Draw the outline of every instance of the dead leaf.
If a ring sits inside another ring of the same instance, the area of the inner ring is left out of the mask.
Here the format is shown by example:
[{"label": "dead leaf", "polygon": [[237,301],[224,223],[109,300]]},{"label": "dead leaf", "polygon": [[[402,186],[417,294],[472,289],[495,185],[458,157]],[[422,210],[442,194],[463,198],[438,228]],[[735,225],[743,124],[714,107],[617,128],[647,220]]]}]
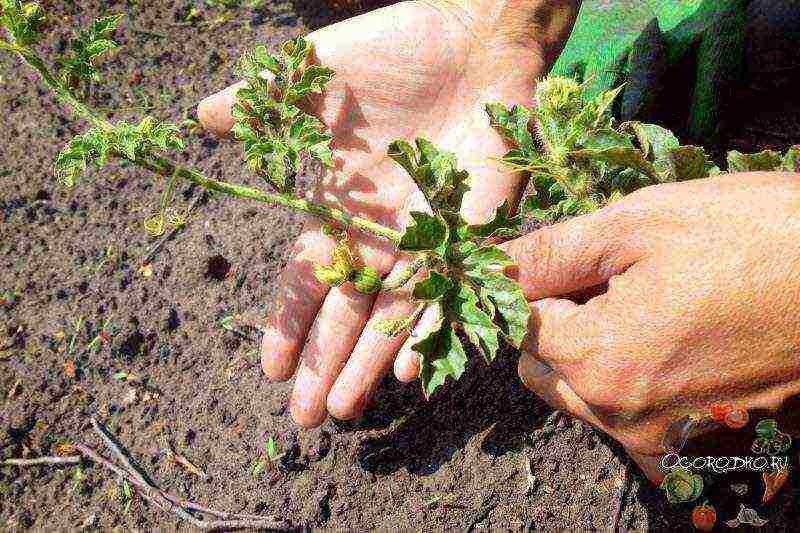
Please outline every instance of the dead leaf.
[{"label": "dead leaf", "polygon": [[74,454],[75,450],[74,444],[66,443],[58,443],[54,446],[54,450],[56,454],[62,456],[66,456]]},{"label": "dead leaf", "polygon": [[191,474],[205,480],[209,477],[207,473],[183,456],[175,451],[171,443],[167,443],[168,447],[166,451],[168,458]]},{"label": "dead leaf", "polygon": [[75,361],[72,359],[68,359],[64,364],[64,368],[65,374],[71,379],[75,379],[77,371]]},{"label": "dead leaf", "polygon": [[789,476],[788,469],[784,469],[776,472],[763,472],[762,476],[765,486],[764,493],[762,499],[762,503],[768,503],[777,494],[788,479]]},{"label": "dead leaf", "polygon": [[139,272],[142,276],[146,278],[150,278],[152,276],[153,272],[153,268],[151,263],[146,263],[139,268]]}]

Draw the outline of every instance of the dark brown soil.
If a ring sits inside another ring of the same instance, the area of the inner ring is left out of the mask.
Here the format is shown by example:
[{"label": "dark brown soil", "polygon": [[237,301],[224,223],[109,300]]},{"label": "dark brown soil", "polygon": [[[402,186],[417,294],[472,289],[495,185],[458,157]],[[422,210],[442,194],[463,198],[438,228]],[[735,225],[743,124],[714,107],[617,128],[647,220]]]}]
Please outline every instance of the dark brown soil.
[{"label": "dark brown soil", "polygon": [[[619,523],[622,528],[669,530],[690,528],[690,506],[672,506],[638,472],[614,443],[580,422],[553,411],[522,388],[515,374],[515,354],[500,357],[491,368],[475,363],[460,383],[426,404],[416,384],[401,387],[389,378],[366,417],[356,424],[327,423],[314,431],[299,430],[285,408],[291,383],[267,383],[255,361],[257,337],[243,338],[220,327],[219,320],[230,313],[244,315],[236,324],[258,321],[270,299],[288,245],[296,236],[301,218],[280,209],[216,198],[201,201],[187,231],[166,244],[153,262],[152,277],[141,274],[141,260],[154,243],[143,231],[142,219],[156,208],[162,185],[137,171],[118,167],[91,172],[92,179],[68,192],[54,181],[51,165],[60,147],[84,126],[71,123],[16,59],[1,57],[0,104],[2,135],[0,142],[0,288],[17,294],[0,309],[0,457],[50,455],[61,438],[100,446],[87,417],[98,413],[151,475],[172,492],[219,509],[278,515],[296,528],[375,529],[608,529],[621,499],[614,486],[623,471],[629,472]],[[202,18],[182,24],[191,3],[183,1],[111,2],[110,10],[126,12],[120,53],[102,68],[107,84],[90,90],[90,101],[117,119],[147,113],[177,122],[192,114],[198,99],[233,82],[232,64],[242,51],[261,41],[271,46],[341,18],[315,2],[267,2],[260,9],[201,7]],[[74,467],[0,468],[0,529],[73,530],[95,514],[98,529],[173,529],[176,519],[137,500],[126,514],[117,480],[105,471],[87,464],[82,489],[73,486]],[[733,133],[736,147],[785,146],[799,139],[797,103],[758,95],[749,128],[741,124]],[[185,157],[214,177],[243,182],[238,147],[197,132]],[[59,33],[85,22],[107,2],[55,2],[54,29],[46,47],[50,57],[66,45]],[[800,489],[795,477],[770,506],[757,508],[773,527],[786,529],[798,519],[792,501]],[[270,435],[286,453],[276,473],[250,474]],[[164,452],[164,437],[211,476],[203,481],[170,462]],[[87,348],[108,319],[112,324],[111,338],[96,351]],[[186,207],[200,192],[189,186],[178,189],[179,204]],[[529,484],[523,463],[530,459],[535,479]],[[139,376],[138,382],[119,379],[119,371]]]}]

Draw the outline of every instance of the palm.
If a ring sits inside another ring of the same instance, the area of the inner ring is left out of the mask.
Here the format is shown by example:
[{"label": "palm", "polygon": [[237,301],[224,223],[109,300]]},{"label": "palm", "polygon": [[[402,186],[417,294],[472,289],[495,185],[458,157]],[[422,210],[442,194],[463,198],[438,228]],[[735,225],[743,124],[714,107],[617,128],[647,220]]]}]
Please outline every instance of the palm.
[{"label": "palm", "polygon": [[[320,117],[334,134],[335,167],[324,176],[315,192],[320,200],[401,230],[411,210],[425,209],[423,197],[411,179],[385,155],[392,140],[424,137],[457,155],[460,166],[469,171],[471,191],[464,199],[463,214],[472,223],[487,218],[505,198],[514,199],[521,184],[519,177],[502,171],[492,160],[506,150],[501,138],[489,125],[482,105],[489,101],[531,104],[534,79],[544,73],[545,63],[533,38],[497,30],[504,14],[493,12],[494,20],[480,10],[495,9],[497,1],[476,1],[469,12],[418,2],[406,2],[337,24],[311,34],[318,62],[337,72],[322,97],[309,103],[309,110]],[[388,339],[372,327],[376,321],[411,314],[413,307],[403,295],[382,293],[377,297],[359,294],[349,285],[329,288],[314,279],[313,265],[328,262],[335,243],[324,235],[318,222],[309,221],[296,242],[291,260],[278,282],[279,294],[268,318],[262,349],[262,365],[269,378],[287,380],[297,371],[292,401],[292,416],[304,426],[320,425],[328,411],[341,418],[358,417],[369,395],[389,370],[405,338]],[[353,233],[349,236],[360,259],[384,274],[403,267],[404,257],[398,257],[390,244]],[[231,91],[224,97],[211,97],[198,110],[204,123],[217,131],[230,128]],[[399,377],[413,378],[415,358],[405,370],[395,370]]]}]

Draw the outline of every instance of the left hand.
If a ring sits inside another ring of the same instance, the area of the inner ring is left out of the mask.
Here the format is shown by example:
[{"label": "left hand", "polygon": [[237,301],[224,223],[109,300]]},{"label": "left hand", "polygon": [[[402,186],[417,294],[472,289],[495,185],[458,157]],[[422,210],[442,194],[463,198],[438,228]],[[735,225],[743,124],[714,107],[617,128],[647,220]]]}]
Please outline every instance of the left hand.
[{"label": "left hand", "polygon": [[[392,140],[425,137],[442,149],[456,153],[460,167],[470,172],[471,188],[462,205],[462,215],[473,224],[489,219],[506,198],[515,203],[525,177],[500,168],[491,158],[501,156],[507,149],[500,135],[490,126],[483,104],[494,101],[531,106],[537,78],[542,77],[559,51],[576,15],[578,0],[422,0],[395,4],[313,32],[307,38],[313,45],[317,61],[337,72],[324,94],[305,103],[306,111],[318,116],[332,131],[337,166],[319,182],[316,193],[327,202],[336,201],[353,213],[401,230],[410,209],[419,210],[424,199],[412,180],[385,153]],[[375,324],[385,319],[410,316],[415,306],[402,292],[361,295],[348,284],[331,289],[314,278],[312,264],[328,262],[335,242],[323,234],[320,222],[310,221],[295,243],[294,254],[278,282],[278,293],[268,319],[262,347],[262,365],[268,378],[284,381],[296,375],[290,409],[295,422],[310,428],[322,424],[328,412],[343,420],[359,417],[370,395],[393,366],[397,377],[408,382],[417,377],[419,367],[416,355],[394,359],[405,337],[389,338],[375,330]],[[353,232],[350,242],[359,258],[382,274],[404,269],[404,259],[386,244]],[[197,113],[204,126],[219,134],[226,134],[234,124],[230,112],[237,89],[235,85],[202,101]]]}]

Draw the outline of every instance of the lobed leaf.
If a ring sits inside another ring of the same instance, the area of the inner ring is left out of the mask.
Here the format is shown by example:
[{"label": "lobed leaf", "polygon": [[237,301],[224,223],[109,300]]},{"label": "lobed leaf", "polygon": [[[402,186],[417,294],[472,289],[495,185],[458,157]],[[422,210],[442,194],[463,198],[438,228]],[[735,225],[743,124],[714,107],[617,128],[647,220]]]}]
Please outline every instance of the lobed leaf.
[{"label": "lobed leaf", "polygon": [[426,337],[412,346],[413,350],[420,355],[420,377],[426,398],[430,398],[437,388],[444,384],[447,377],[458,380],[466,369],[467,358],[462,344],[449,321],[443,319]]},{"label": "lobed leaf", "polygon": [[467,273],[467,277],[484,291],[484,297],[491,301],[502,319],[500,326],[509,341],[515,348],[519,348],[527,332],[530,310],[521,288],[515,281],[500,273],[492,273],[479,276]]},{"label": "lobed leaf", "polygon": [[510,214],[511,208],[507,199],[502,204],[496,208],[494,218],[485,224],[473,225],[468,227],[470,236],[485,238],[501,238],[506,239],[518,236],[521,222],[521,218]]},{"label": "lobed leaf", "polygon": [[778,152],[771,150],[765,150],[761,152],[750,154],[745,154],[735,150],[727,152],[728,172],[735,172],[777,171],[783,168],[784,160],[783,156]]},{"label": "lobed leaf", "polygon": [[412,218],[412,224],[407,227],[403,233],[398,248],[407,251],[434,251],[440,255],[444,255],[446,245],[449,235],[449,228],[445,221],[441,215],[432,215],[423,212],[413,211],[410,214]]},{"label": "lobed leaf", "polygon": [[425,279],[418,281],[414,286],[412,292],[412,296],[415,300],[424,301],[433,301],[441,299],[454,285],[453,281],[450,278],[446,277],[435,271],[430,271]]},{"label": "lobed leaf", "polygon": [[482,352],[487,362],[491,363],[496,356],[499,349],[499,338],[500,328],[493,322],[494,306],[490,307],[488,313],[479,307],[479,299],[474,289],[463,282],[457,289],[452,291],[444,303],[446,316],[450,317],[462,326],[471,343]]}]

